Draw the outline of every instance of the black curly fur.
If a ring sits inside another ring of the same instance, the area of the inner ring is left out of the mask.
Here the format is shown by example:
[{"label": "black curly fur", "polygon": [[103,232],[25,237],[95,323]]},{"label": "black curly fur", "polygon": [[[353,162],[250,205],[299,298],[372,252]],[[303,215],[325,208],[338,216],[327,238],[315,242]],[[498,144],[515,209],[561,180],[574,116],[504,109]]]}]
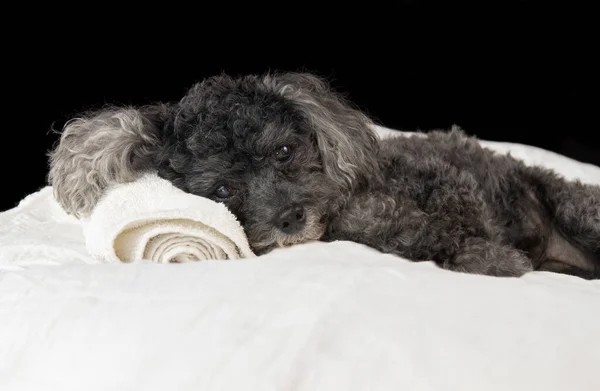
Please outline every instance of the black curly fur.
[{"label": "black curly fur", "polygon": [[[254,251],[262,254],[273,248],[313,240],[351,240],[416,261],[432,260],[448,270],[498,276],[520,276],[532,270],[545,270],[592,278],[600,278],[600,187],[567,181],[548,169],[528,166],[509,156],[495,154],[457,128],[447,131],[432,131],[425,137],[401,137],[379,142],[371,128],[371,121],[342,97],[329,89],[325,81],[312,75],[299,73],[285,73],[276,75],[233,77],[221,74],[194,85],[179,103],[143,108],[137,110],[150,126],[141,127],[139,131],[154,140],[152,154],[131,152],[133,171],[154,170],[185,191],[225,203],[242,222]],[[300,207],[299,232],[284,232],[280,215],[292,207]],[[227,199],[217,198],[220,185],[229,186],[232,196]],[[281,146],[287,146],[293,152],[287,161],[278,155]],[[111,167],[102,183],[109,183],[120,167]],[[66,154],[56,154],[54,161],[73,158]],[[70,205],[69,200],[58,192],[59,203]],[[86,192],[84,185],[63,194]]]}]

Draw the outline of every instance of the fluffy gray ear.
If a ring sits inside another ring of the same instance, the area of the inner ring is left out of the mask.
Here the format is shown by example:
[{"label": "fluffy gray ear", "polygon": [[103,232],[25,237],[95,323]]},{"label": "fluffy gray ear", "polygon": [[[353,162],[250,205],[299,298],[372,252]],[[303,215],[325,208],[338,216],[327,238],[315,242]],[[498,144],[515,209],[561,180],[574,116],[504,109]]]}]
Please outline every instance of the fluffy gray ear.
[{"label": "fluffy gray ear", "polygon": [[53,188],[54,196],[63,209],[68,213],[78,217],[88,216],[108,185],[135,180],[143,172],[153,168],[153,156],[160,143],[160,132],[169,112],[167,106],[157,105],[138,109],[129,107],[117,108],[108,108],[70,120],[64,128],[57,145],[49,154],[50,168],[48,178],[49,183]]},{"label": "fluffy gray ear", "polygon": [[277,75],[269,75],[264,78],[265,84],[290,101],[303,113],[310,126],[315,130],[317,142],[323,161],[325,173],[342,188],[351,189],[360,184],[377,183],[379,173],[377,159],[378,139],[373,129],[371,120],[359,110],[355,108],[339,94],[331,90],[327,82],[318,76],[306,73],[295,73],[291,72]]}]

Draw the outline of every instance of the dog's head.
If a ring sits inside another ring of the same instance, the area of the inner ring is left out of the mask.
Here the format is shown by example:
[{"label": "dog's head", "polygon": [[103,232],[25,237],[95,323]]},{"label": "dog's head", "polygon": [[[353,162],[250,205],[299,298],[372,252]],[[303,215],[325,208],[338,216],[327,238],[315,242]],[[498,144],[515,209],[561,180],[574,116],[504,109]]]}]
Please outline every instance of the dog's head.
[{"label": "dog's head", "polygon": [[[275,247],[319,239],[324,232],[328,221],[350,193],[378,182],[377,141],[369,119],[338,94],[332,91],[323,79],[304,73],[284,73],[261,76],[232,77],[225,75],[212,77],[193,86],[182,100],[176,104],[130,111],[137,121],[137,126],[114,122],[113,127],[127,127],[129,137],[117,137],[113,142],[119,156],[118,163],[100,174],[90,174],[104,179],[104,183],[127,180],[146,169],[153,169],[184,191],[224,203],[240,220],[254,250],[260,253]],[[58,200],[75,212],[82,209],[81,204],[75,205],[66,197],[73,192],[89,192],[85,207],[94,202],[89,183],[83,188],[72,190],[59,177],[60,172],[50,172],[58,184]],[[55,152],[53,158],[54,166],[60,165],[61,155]],[[113,179],[106,176],[124,172],[128,174]],[[123,114],[118,110],[109,114],[111,118]],[[104,186],[94,188],[96,193]]]}]

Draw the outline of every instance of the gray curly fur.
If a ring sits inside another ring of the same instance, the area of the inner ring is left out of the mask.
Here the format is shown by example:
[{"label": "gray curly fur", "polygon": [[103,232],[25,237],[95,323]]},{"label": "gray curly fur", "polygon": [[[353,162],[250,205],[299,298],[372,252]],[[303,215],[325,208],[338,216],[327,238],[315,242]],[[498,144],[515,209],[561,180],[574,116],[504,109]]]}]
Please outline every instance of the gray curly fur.
[{"label": "gray curly fur", "polygon": [[[481,147],[476,138],[469,137],[459,128],[430,131],[426,137],[399,137],[379,143],[370,119],[342,96],[331,90],[325,80],[307,73],[278,73],[237,77],[218,75],[199,82],[178,103],[140,108],[117,108],[101,111],[69,124],[51,158],[50,178],[58,201],[68,213],[87,216],[108,185],[134,180],[145,171],[154,170],[184,191],[225,203],[243,225],[253,249],[260,254],[275,248],[313,240],[351,240],[416,261],[435,261],[440,267],[460,272],[502,276],[520,276],[532,270],[544,270],[591,278],[600,278],[600,187],[567,180],[542,167],[530,167],[507,155],[500,155]],[[291,208],[296,212],[296,232],[285,229]],[[280,158],[280,147],[286,146],[292,155]],[[224,197],[218,189],[224,184],[232,191]]]},{"label": "gray curly fur", "polygon": [[49,153],[50,169],[48,177],[53,187],[55,197],[65,211],[78,217],[87,217],[106,188],[111,185],[135,180],[140,172],[139,168],[146,167],[158,147],[159,133],[155,121],[161,121],[160,114],[166,113],[166,106],[159,105],[141,109],[108,107],[96,112],[91,112],[69,121],[64,128],[57,146]]}]

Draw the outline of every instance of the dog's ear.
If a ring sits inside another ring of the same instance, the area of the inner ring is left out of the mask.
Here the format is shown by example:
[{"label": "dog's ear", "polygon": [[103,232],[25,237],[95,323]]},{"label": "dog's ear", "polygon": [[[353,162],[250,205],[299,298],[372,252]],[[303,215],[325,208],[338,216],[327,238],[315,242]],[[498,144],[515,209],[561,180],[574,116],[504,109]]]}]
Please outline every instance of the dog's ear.
[{"label": "dog's ear", "polygon": [[362,112],[353,106],[340,94],[332,90],[327,82],[322,78],[311,74],[290,72],[274,75],[265,76],[265,84],[274,89],[278,93],[291,101],[304,116],[310,125],[315,131],[316,138],[323,162],[325,173],[342,188],[351,189],[360,184],[376,183],[378,178],[377,156],[378,140],[370,119]]},{"label": "dog's ear", "polygon": [[106,188],[113,184],[128,182],[134,180],[142,173],[153,168],[153,155],[160,146],[160,136],[162,129],[171,117],[171,108],[167,105],[154,105],[141,108],[122,107],[118,108],[107,108],[86,114],[67,122],[55,147],[49,154],[50,169],[48,179],[57,201],[66,212],[77,217],[84,217],[88,216]]}]

